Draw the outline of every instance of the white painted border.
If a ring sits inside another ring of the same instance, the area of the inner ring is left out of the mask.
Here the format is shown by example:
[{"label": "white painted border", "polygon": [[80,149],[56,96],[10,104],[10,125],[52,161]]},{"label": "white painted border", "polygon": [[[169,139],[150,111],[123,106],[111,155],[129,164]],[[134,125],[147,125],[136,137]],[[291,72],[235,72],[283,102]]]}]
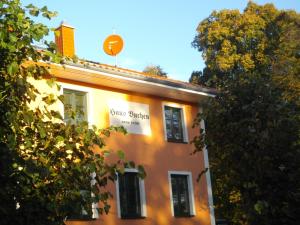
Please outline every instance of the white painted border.
[{"label": "white painted border", "polygon": [[[137,79],[123,76],[117,74],[126,75],[128,74],[119,72],[115,71],[111,71],[115,73],[115,74],[108,73],[103,71],[99,71],[85,68],[81,68],[76,66],[66,65],[63,66],[59,64],[53,63],[52,64],[59,67],[63,67],[81,71],[85,71],[85,72],[98,74],[109,78],[116,78],[120,80],[130,81],[132,82],[144,84],[151,86],[155,86],[162,87],[168,89],[184,92],[198,95],[203,96],[215,97],[215,95],[213,94],[208,93],[200,91],[196,91],[188,89],[183,88],[173,87],[168,85],[151,82]],[[91,76],[94,77],[96,76]]]},{"label": "white painted border", "polygon": [[[214,207],[212,190],[211,179],[209,165],[209,161],[208,154],[206,146],[203,147],[204,161],[204,167],[208,169],[207,170],[205,174],[206,176],[207,189],[209,209],[210,211],[210,215],[211,225],[215,225],[216,224],[215,220]],[[203,129],[203,130],[205,134],[205,123],[203,119],[200,124],[200,128]],[[202,108],[199,108],[199,112],[202,112]]]},{"label": "white painted border", "polygon": [[118,218],[121,218],[121,213],[120,200],[119,187],[119,183],[118,174],[117,176],[117,180],[115,181],[116,187],[116,192],[117,208],[117,212]]},{"label": "white painted border", "polygon": [[176,103],[166,102],[162,102],[162,106],[163,122],[164,131],[165,141],[169,140],[168,139],[167,136],[167,132],[165,118],[165,114],[164,107],[167,106],[175,108],[180,108],[181,110],[182,127],[183,131],[183,140],[184,142],[188,142],[189,139],[188,138],[187,121],[186,118],[185,105]]},{"label": "white painted border", "polygon": [[[139,178],[140,197],[141,211],[141,216],[143,217],[147,217],[146,202],[145,188],[144,181],[143,179]],[[118,218],[121,218],[121,211],[120,202],[119,187],[119,183],[118,178],[115,183],[116,183],[116,190],[117,208],[117,212]],[[126,167],[125,172],[138,173],[138,170],[133,168],[127,168]]]},{"label": "white painted border", "polygon": [[[94,124],[94,104],[92,92],[92,89],[90,88],[77,85],[65,83],[59,82],[59,85],[61,85],[60,94],[61,95],[63,95],[63,91],[64,89],[68,89],[78,91],[85,92],[87,93],[86,97],[87,103],[86,101],[87,107],[87,121],[89,125],[90,126]],[[63,118],[64,116],[64,106],[62,102],[60,105],[60,112],[62,116]]]},{"label": "white painted border", "polygon": [[171,211],[173,218],[174,216],[173,198],[172,190],[171,175],[187,175],[188,179],[188,184],[189,198],[190,210],[190,214],[191,216],[195,216],[196,214],[195,205],[194,194],[192,178],[192,173],[188,171],[168,171],[169,190],[170,195]]},{"label": "white painted border", "polygon": [[[94,124],[94,113],[93,100],[92,89],[90,88],[77,85],[60,82],[57,83],[61,86],[59,94],[62,95],[63,95],[63,90],[66,89],[84,92],[86,93],[86,103],[87,117],[87,121],[90,127],[91,126]],[[97,211],[98,205],[98,203],[92,203],[92,218],[95,219],[99,218],[98,209]],[[62,118],[64,118],[64,106],[62,102],[60,102],[59,110],[60,114],[61,112]],[[91,183],[92,185],[95,181],[94,179],[96,175],[95,173],[91,174]]]},{"label": "white painted border", "polygon": [[[92,217],[93,219],[97,219],[99,218],[99,214],[97,208],[98,210],[98,203],[92,203]],[[96,178],[96,174],[94,171],[91,175],[91,185],[95,185],[96,183],[95,176]],[[92,197],[94,197],[94,195],[92,192]]]}]

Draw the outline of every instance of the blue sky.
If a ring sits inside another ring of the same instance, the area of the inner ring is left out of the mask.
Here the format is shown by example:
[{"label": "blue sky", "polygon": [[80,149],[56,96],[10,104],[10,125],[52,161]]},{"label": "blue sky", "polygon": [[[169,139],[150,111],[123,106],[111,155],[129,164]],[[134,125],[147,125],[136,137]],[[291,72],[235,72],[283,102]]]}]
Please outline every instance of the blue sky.
[{"label": "blue sky", "polygon": [[[44,20],[38,20],[52,27],[57,27],[63,19],[75,28],[75,41],[76,55],[80,58],[113,65],[115,61],[112,57],[106,55],[102,49],[102,44],[106,37],[111,34],[115,30],[117,34],[121,35],[125,43],[123,50],[118,56],[118,66],[132,69],[142,71],[144,67],[150,64],[159,65],[167,72],[170,78],[187,81],[194,70],[203,70],[204,64],[200,52],[191,47],[191,43],[196,33],[196,28],[200,21],[208,17],[213,10],[230,9],[238,9],[243,10],[249,0],[132,0],[21,0],[23,6],[32,3],[38,6],[42,6],[47,5],[50,10],[59,12],[57,17],[50,21]],[[261,4],[269,2],[273,3],[278,9],[293,9],[300,13],[300,0],[257,0],[253,2]],[[54,40],[54,35],[51,34],[48,39]]]}]

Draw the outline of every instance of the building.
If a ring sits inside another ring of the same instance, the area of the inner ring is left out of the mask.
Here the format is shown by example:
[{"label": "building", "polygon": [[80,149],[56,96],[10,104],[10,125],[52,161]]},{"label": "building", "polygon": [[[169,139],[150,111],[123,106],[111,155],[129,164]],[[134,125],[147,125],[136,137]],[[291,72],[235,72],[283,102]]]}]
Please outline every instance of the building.
[{"label": "building", "polygon": [[[198,175],[208,164],[208,160],[206,150],[196,155],[190,155],[194,148],[189,142],[195,136],[199,134],[199,130],[192,128],[193,121],[201,107],[201,103],[204,99],[215,96],[213,90],[174,80],[161,77],[148,75],[135,71],[102,64],[85,61],[80,61],[76,63],[68,63],[63,67],[52,63],[50,73],[55,76],[62,87],[61,91],[65,97],[65,106],[60,109],[67,120],[66,111],[70,108],[83,112],[78,116],[99,127],[106,127],[110,125],[123,125],[129,132],[127,136],[116,134],[109,138],[107,144],[112,149],[123,149],[127,158],[144,166],[147,176],[144,180],[138,178],[134,169],[127,170],[124,175],[120,176],[115,184],[108,186],[115,198],[111,203],[111,209],[109,214],[98,217],[96,212],[94,220],[68,220],[67,225],[87,224],[124,225],[163,224],[182,225],[209,225],[215,223],[212,205],[212,199],[209,172],[199,182],[195,181]],[[58,29],[61,33],[56,39],[60,52],[65,55],[72,57],[74,53],[74,29],[63,23]]]}]

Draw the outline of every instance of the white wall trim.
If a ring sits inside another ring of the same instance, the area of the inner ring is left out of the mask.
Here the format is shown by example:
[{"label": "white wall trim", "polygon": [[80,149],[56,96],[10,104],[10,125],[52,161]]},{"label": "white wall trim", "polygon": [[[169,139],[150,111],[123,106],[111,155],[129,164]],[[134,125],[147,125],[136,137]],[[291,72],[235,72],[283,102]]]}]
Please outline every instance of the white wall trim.
[{"label": "white wall trim", "polygon": [[[139,189],[140,195],[141,212],[141,216],[143,217],[147,217],[146,197],[145,191],[145,187],[144,180],[140,178],[139,179],[139,185],[140,191]],[[117,212],[118,218],[121,218],[121,212],[120,201],[119,184],[119,180],[117,179],[115,183],[116,185],[116,190],[117,208]],[[139,173],[138,172],[138,170],[133,168],[125,168],[125,172]]]},{"label": "white wall trim", "polygon": [[[194,94],[202,96],[215,97],[215,95],[213,94],[208,93],[200,91],[196,91],[188,89],[175,87],[170,86],[163,84],[141,80],[129,77],[122,76],[115,74],[108,73],[103,71],[99,71],[91,69],[83,68],[75,66],[68,65],[64,65],[65,68],[68,68],[85,72],[98,74],[109,78],[116,78],[120,80],[124,80],[133,82],[138,83],[145,84],[151,86],[156,86],[178,91],[183,92]],[[52,64],[59,67],[63,67],[63,66],[59,64],[54,63]],[[124,75],[124,73],[112,71],[113,72],[118,73],[122,75]]]},{"label": "white wall trim", "polygon": [[[85,92],[87,93],[86,97],[87,101],[87,121],[89,125],[90,126],[94,125],[94,103],[93,99],[92,88],[85,87],[77,85],[65,83],[59,82],[59,85],[61,85],[60,94],[61,95],[63,95],[63,91],[64,89],[68,89],[78,91]],[[59,110],[63,118],[64,116],[64,106],[62,102],[60,105],[60,110]]]},{"label": "white wall trim", "polygon": [[[99,216],[98,209],[97,211],[99,205],[97,204],[99,203],[92,203],[92,218],[95,219],[99,218]],[[95,185],[96,183],[95,176],[96,178],[96,174],[94,171],[91,175],[91,185]],[[94,195],[92,192],[92,197],[94,197]]]},{"label": "white wall trim", "polygon": [[188,136],[187,123],[185,105],[176,103],[168,102],[162,102],[162,106],[163,122],[164,131],[165,141],[169,140],[168,139],[167,136],[167,132],[165,118],[165,114],[164,107],[167,106],[175,108],[180,108],[181,110],[182,127],[183,131],[183,140],[184,142],[188,142],[189,140]]},{"label": "white wall trim", "polygon": [[[216,224],[215,220],[214,207],[212,190],[211,179],[209,165],[209,161],[208,154],[206,146],[203,147],[204,161],[204,167],[208,169],[207,170],[205,174],[206,176],[207,189],[209,209],[210,211],[210,215],[211,225],[215,225]],[[200,124],[200,128],[203,129],[203,130],[205,134],[205,123],[203,119]],[[200,107],[199,112],[202,112],[202,110]]]},{"label": "white wall trim", "polygon": [[115,183],[116,185],[116,193],[117,207],[117,212],[118,218],[121,218],[121,212],[120,201],[119,186],[119,180],[118,177]]},{"label": "white wall trim", "polygon": [[190,208],[190,214],[191,216],[195,216],[196,214],[195,205],[194,192],[192,178],[192,173],[188,171],[168,171],[169,190],[170,195],[171,211],[172,216],[173,216],[174,218],[173,196],[172,190],[171,175],[187,175],[188,181],[189,200]]},{"label": "white wall trim", "polygon": [[147,217],[146,203],[146,199],[145,188],[144,180],[139,178],[140,193],[141,209],[141,216],[143,217]]}]

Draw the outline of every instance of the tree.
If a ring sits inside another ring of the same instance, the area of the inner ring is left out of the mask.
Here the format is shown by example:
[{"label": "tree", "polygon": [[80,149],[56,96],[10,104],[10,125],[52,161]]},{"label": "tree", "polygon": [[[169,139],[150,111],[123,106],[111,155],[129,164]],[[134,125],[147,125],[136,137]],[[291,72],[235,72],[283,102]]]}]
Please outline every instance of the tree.
[{"label": "tree", "polygon": [[167,73],[163,71],[163,70],[159,65],[157,66],[153,65],[149,65],[148,67],[147,65],[143,71],[144,73],[152,75],[155,75],[163,77],[167,77]]},{"label": "tree", "polygon": [[300,206],[300,135],[299,72],[300,15],[293,11],[279,11],[271,4],[260,6],[250,1],[242,14],[237,10],[223,10],[219,12],[214,11],[209,17],[201,22],[197,28],[198,34],[192,43],[202,53],[206,63],[207,75],[205,84],[217,88],[218,92],[215,98],[209,100],[203,108],[203,112],[196,119],[195,125],[199,125],[204,118],[206,125],[206,133],[201,129],[201,135],[194,139],[196,152],[201,150],[205,144],[208,148],[212,175],[214,198],[217,216],[225,218],[235,224],[243,224],[247,225],[258,224],[293,224],[299,220]]},{"label": "tree", "polygon": [[202,75],[203,77],[202,71],[193,71],[190,78],[189,79],[189,83],[195,84],[199,84],[203,83],[201,81]]},{"label": "tree", "polygon": [[[32,79],[39,80],[45,75],[49,75],[47,63],[39,64],[40,61],[48,62],[53,61],[58,63],[62,60],[56,53],[56,49],[53,43],[49,43],[43,40],[44,36],[48,34],[49,30],[45,25],[35,22],[31,19],[41,14],[50,20],[56,13],[48,11],[47,7],[39,8],[32,5],[22,7],[19,0],[1,0],[0,5],[0,172],[0,223],[4,225],[9,224],[56,224],[64,224],[64,220],[75,213],[80,213],[84,210],[87,217],[92,214],[91,204],[99,202],[98,210],[100,214],[109,212],[109,200],[111,195],[105,188],[109,180],[114,181],[118,172],[122,172],[126,166],[132,167],[135,163],[125,161],[123,152],[118,151],[119,160],[114,163],[108,163],[106,158],[110,151],[105,149],[105,137],[109,137],[112,131],[120,131],[125,133],[125,129],[115,127],[99,130],[95,127],[91,128],[84,121],[77,125],[64,123],[58,111],[51,110],[51,106],[62,97],[41,93],[28,81]],[[52,78],[47,81],[49,88],[60,88]],[[45,45],[45,49],[41,51],[32,45],[37,42],[41,42]],[[44,102],[35,108],[32,104],[39,97]],[[144,170],[139,166],[140,171]],[[139,174],[143,176],[143,171]]]},{"label": "tree", "polygon": [[209,87],[215,87],[215,83],[213,79],[211,79],[210,75],[210,71],[207,67],[203,69],[203,73],[202,71],[193,71],[190,78],[189,77],[189,82],[195,84],[201,85]]}]

